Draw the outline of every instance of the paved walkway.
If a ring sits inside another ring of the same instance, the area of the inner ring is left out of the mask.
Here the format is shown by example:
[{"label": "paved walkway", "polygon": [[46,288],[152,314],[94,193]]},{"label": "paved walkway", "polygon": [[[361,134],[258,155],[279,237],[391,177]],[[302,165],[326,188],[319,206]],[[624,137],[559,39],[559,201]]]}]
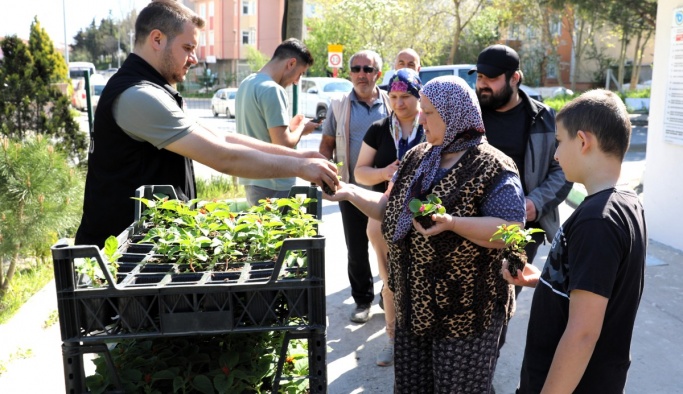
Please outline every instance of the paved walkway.
[{"label": "paved walkway", "polygon": [[[320,232],[327,236],[326,253],[326,294],[328,321],[328,393],[333,394],[361,393],[386,394],[393,392],[393,367],[376,367],[374,360],[385,339],[382,310],[375,303],[372,308],[373,318],[363,326],[349,322],[348,315],[353,307],[346,271],[346,252],[340,215],[337,204],[324,202],[324,219]],[[683,386],[681,363],[683,356],[683,252],[651,241],[648,248],[645,289],[637,319],[632,346],[632,363],[626,388],[627,392],[655,394],[680,393]],[[54,284],[50,284],[30,300],[11,321],[0,326],[0,393],[64,393],[64,387],[59,326],[56,324],[44,329],[43,324],[57,308]],[[533,289],[526,289],[519,295],[517,313],[510,323],[507,342],[502,350],[494,382],[497,394],[514,394],[524,347],[526,326]],[[623,185],[630,188],[642,173],[645,158],[634,151],[629,153],[631,159],[624,164]],[[541,267],[547,256],[549,245],[542,245],[534,264]],[[561,207],[562,220],[566,219],[573,209],[564,203]],[[379,294],[381,284],[374,266],[375,282],[375,294]],[[312,135],[309,145],[315,146]]]}]

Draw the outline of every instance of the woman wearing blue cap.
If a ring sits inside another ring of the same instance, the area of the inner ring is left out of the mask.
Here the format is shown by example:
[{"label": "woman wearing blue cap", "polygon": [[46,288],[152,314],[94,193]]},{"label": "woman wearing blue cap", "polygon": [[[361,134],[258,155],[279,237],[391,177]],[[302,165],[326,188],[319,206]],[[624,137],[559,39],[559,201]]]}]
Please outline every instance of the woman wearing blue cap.
[{"label": "woman wearing blue cap", "polygon": [[[388,83],[388,93],[392,114],[386,118],[372,124],[365,135],[354,172],[357,183],[372,186],[372,190],[384,193],[387,189],[389,182],[398,168],[399,161],[407,151],[424,140],[423,128],[419,123],[420,106],[419,101],[419,92],[422,86],[418,73],[409,67],[397,70]],[[393,353],[395,314],[393,302],[393,294],[387,285],[383,285],[381,293],[385,315],[387,342],[377,355],[376,363],[380,366],[387,366],[393,364]],[[383,284],[387,283],[387,258],[388,248],[381,234],[379,221],[369,218],[367,232],[377,256],[379,274]]]}]

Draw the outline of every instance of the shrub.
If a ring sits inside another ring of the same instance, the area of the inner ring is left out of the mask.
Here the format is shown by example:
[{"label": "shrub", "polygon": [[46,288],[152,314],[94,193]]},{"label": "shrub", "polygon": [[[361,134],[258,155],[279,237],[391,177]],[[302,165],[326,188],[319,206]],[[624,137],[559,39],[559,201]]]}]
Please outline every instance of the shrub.
[{"label": "shrub", "polygon": [[59,238],[72,231],[79,222],[83,189],[83,175],[77,170],[70,167],[64,154],[54,148],[46,139],[39,135],[17,143],[4,136],[0,141],[0,259],[10,261],[6,271],[0,269],[0,297],[9,288],[9,284],[17,268],[19,257],[43,257],[49,255],[49,247]]},{"label": "shrub", "polygon": [[557,113],[570,101],[580,95],[580,93],[575,93],[571,95],[564,94],[549,98],[543,99],[543,103],[554,109]]}]

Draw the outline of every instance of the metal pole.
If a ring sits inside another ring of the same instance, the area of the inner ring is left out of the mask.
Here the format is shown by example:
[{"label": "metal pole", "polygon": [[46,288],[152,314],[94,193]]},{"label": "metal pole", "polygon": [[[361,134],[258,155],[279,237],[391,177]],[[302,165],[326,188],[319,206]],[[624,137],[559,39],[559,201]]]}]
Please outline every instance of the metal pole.
[{"label": "metal pole", "polygon": [[[285,10],[286,8],[286,30],[284,39],[291,38],[296,38],[303,41],[304,0],[287,0]],[[298,114],[298,92],[299,88],[297,84],[292,86],[293,92],[293,115]]]},{"label": "metal pole", "polygon": [[120,27],[117,35],[118,37],[117,57],[117,67],[120,68],[121,59],[121,36]]},{"label": "metal pole", "polygon": [[64,47],[65,55],[65,59],[68,67],[69,59],[69,54],[67,36],[66,17],[66,13],[65,0],[62,0],[63,6],[63,15],[64,35],[64,43],[65,49]]}]

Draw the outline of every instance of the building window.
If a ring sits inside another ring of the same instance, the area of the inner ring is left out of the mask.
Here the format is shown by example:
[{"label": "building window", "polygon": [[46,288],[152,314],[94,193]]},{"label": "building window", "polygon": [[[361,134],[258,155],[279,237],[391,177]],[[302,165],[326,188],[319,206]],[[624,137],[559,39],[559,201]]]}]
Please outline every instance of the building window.
[{"label": "building window", "polygon": [[243,30],[242,33],[242,44],[245,45],[254,45],[255,43],[255,32],[252,30]]},{"label": "building window", "polygon": [[199,8],[198,15],[203,18],[206,18],[206,5],[205,3],[201,3],[200,5],[199,3]]},{"label": "building window", "polygon": [[516,40],[520,39],[519,28],[519,26],[515,24],[511,24],[509,28],[509,38],[512,39]]},{"label": "building window", "polygon": [[208,16],[209,18],[214,16],[215,11],[214,8],[214,2],[212,1],[207,4],[209,5],[208,12]]},{"label": "building window", "polygon": [[254,2],[252,1],[248,1],[244,0],[242,3],[242,14],[245,15],[253,15],[254,13]]},{"label": "building window", "polygon": [[212,46],[215,45],[214,31],[212,29],[208,34],[208,45]]},{"label": "building window", "polygon": [[556,79],[557,77],[557,63],[554,61],[549,61],[546,66],[546,78],[551,79]]},{"label": "building window", "polygon": [[556,21],[551,21],[550,24],[550,32],[553,36],[557,36],[561,35],[562,22],[563,21],[560,20]]}]

